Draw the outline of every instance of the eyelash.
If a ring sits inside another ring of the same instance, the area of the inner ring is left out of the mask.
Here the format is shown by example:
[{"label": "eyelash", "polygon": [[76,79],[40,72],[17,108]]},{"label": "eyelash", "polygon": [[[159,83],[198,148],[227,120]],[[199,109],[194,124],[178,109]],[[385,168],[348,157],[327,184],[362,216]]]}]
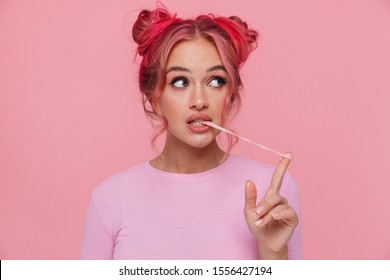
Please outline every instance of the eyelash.
[{"label": "eyelash", "polygon": [[[176,89],[180,89],[188,86],[189,84],[189,82],[187,78],[183,77],[179,76],[181,77],[176,77],[172,79],[172,81],[168,84],[170,85],[174,88]],[[219,88],[223,86],[227,83],[226,79],[223,78],[219,76],[213,76],[209,81],[207,84],[209,85],[212,81],[217,80],[220,85],[215,87],[215,88]],[[175,83],[179,81],[183,81],[183,83],[186,84],[182,87],[179,87],[175,86]]]},{"label": "eyelash", "polygon": [[[182,87],[176,87],[174,84],[179,81],[183,81],[188,87],[189,82],[187,81],[189,80],[184,77],[176,77],[174,78],[173,78],[171,82],[169,84],[173,87],[177,89],[179,89]],[[187,86],[182,86],[185,87]]]},{"label": "eyelash", "polygon": [[223,78],[218,76],[213,76],[208,83],[209,84],[214,80],[218,80],[218,81],[220,85],[220,86],[217,87],[221,87],[223,86],[227,83],[226,79]]}]

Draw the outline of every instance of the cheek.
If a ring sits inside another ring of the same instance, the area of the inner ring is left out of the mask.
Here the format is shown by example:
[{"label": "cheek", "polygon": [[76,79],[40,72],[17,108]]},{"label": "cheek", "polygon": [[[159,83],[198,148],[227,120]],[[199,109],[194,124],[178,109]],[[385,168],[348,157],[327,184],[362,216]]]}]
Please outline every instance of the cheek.
[{"label": "cheek", "polygon": [[163,97],[160,104],[161,112],[162,116],[163,116],[167,119],[175,120],[176,118],[177,120],[180,115],[181,110],[182,112],[182,105],[180,101],[173,97],[168,94],[167,95]]},{"label": "cheek", "polygon": [[215,116],[218,117],[218,124],[223,126],[226,124],[226,120],[229,113],[228,112],[228,108],[227,99],[224,97],[227,95],[222,95],[224,96],[220,96],[215,104]]},{"label": "cheek", "polygon": [[224,94],[220,96],[218,96],[218,97],[215,101],[215,108],[219,115],[222,116],[222,115],[226,109],[227,109],[225,105],[226,101],[225,94]]}]

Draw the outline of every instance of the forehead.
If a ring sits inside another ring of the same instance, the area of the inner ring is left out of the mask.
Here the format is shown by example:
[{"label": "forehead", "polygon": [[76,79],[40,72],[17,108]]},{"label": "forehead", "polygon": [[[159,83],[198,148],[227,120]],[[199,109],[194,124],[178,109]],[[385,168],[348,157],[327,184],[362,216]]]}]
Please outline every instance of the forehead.
[{"label": "forehead", "polygon": [[191,68],[203,66],[205,68],[216,65],[223,65],[218,51],[213,42],[211,42],[203,38],[199,38],[195,39],[181,42],[175,45],[168,56],[167,67],[176,66],[180,65],[190,69]]}]

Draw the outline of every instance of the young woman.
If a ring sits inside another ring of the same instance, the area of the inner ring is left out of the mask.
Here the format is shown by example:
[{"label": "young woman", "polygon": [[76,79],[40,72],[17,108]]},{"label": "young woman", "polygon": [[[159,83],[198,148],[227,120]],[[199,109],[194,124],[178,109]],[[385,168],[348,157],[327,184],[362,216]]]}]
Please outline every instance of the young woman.
[{"label": "young woman", "polygon": [[133,28],[133,37],[138,46],[138,53],[142,58],[139,74],[139,86],[144,98],[144,110],[152,119],[161,121],[162,131],[166,131],[166,141],[162,153],[155,158],[109,178],[95,188],[88,209],[81,253],[82,259],[301,259],[301,240],[298,222],[299,205],[297,188],[293,180],[286,170],[290,160],[283,157],[275,168],[241,157],[229,154],[231,144],[225,153],[218,145],[216,139],[219,131],[200,122],[209,121],[221,126],[226,126],[228,118],[240,103],[240,68],[256,45],[258,34],[237,17],[216,17],[212,15],[202,15],[192,19],[182,19],[172,15],[164,7],[149,11],[141,11]]}]

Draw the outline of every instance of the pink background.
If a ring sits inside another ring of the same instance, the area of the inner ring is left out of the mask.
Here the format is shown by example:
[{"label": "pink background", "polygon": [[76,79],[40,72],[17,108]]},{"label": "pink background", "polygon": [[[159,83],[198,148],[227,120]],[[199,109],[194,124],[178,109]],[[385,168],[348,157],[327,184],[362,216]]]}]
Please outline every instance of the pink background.
[{"label": "pink background", "polygon": [[[245,87],[242,110],[232,125],[240,134],[281,151],[292,150],[296,155],[290,169],[301,190],[304,255],[306,259],[390,259],[390,188],[389,179],[390,133],[390,1],[380,0],[315,1],[311,0],[277,1],[184,1],[164,0],[165,5],[185,18],[205,11],[225,15],[237,14],[262,33],[262,41],[242,71]],[[19,1],[1,0],[0,8],[0,259],[78,259],[85,211],[92,189],[106,177],[151,158],[156,153],[150,147],[152,129],[142,110],[136,82],[137,66],[133,61],[135,46],[129,38],[130,27],[140,9],[154,7],[154,1],[129,0],[107,1],[82,0],[78,1],[51,0]],[[278,157],[241,141],[232,152],[275,165]]]}]

